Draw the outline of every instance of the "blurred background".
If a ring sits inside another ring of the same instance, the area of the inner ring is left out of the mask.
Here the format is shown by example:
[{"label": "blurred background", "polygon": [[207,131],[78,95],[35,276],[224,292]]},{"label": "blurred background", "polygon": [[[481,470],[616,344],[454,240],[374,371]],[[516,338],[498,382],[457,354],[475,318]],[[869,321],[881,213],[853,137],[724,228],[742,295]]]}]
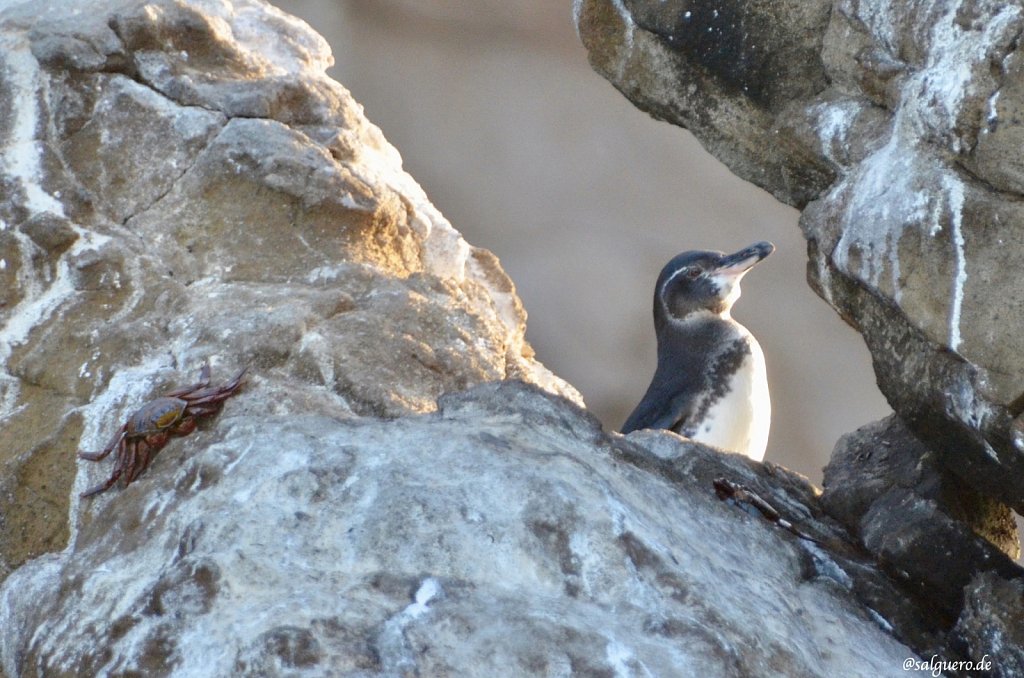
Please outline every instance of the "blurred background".
[{"label": "blurred background", "polygon": [[330,42],[337,63],[328,73],[349,89],[404,158],[405,167],[469,243],[495,251],[513,280],[529,314],[528,337],[541,361],[580,390],[589,408],[609,430],[617,430],[647,388],[655,366],[655,340],[651,314],[654,282],[662,266],[676,253],[689,249],[737,250],[759,240],[771,240],[779,249],[746,277],[734,316],[757,336],[767,357],[774,418],[766,459],[804,474],[816,483],[838,436],[891,412],[876,387],[868,353],[861,339],[805,283],[805,245],[797,226],[798,212],[732,175],[684,130],[655,120],[634,107],[591,68],[573,27],[569,0],[272,0],[278,7],[304,19]]}]

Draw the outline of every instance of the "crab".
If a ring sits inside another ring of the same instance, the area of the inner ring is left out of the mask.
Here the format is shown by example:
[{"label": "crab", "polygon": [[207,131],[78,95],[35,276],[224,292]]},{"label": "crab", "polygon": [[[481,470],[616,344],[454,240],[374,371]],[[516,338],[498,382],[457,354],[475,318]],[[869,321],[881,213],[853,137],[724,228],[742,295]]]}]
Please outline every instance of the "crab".
[{"label": "crab", "polygon": [[210,367],[205,363],[200,372],[199,381],[193,385],[172,391],[147,403],[132,414],[100,452],[79,451],[77,456],[90,461],[100,461],[117,448],[117,456],[112,474],[108,480],[85,491],[80,496],[84,498],[109,490],[123,475],[125,488],[147,468],[155,454],[166,445],[172,436],[185,436],[195,430],[198,418],[213,415],[220,411],[225,400],[235,394],[241,385],[246,369],[241,370],[232,380],[221,386],[210,387]]}]

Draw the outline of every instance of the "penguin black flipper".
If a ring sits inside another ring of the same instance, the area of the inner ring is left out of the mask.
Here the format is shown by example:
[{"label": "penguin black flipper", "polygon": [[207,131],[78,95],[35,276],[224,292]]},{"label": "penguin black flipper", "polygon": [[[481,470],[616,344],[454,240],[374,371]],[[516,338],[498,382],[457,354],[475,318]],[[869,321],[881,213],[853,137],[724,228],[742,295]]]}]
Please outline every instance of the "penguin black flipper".
[{"label": "penguin black flipper", "polygon": [[698,405],[698,394],[694,388],[693,376],[677,371],[671,371],[666,374],[656,374],[644,397],[622,426],[620,433],[624,434],[643,429],[664,429],[679,432],[693,416]]}]

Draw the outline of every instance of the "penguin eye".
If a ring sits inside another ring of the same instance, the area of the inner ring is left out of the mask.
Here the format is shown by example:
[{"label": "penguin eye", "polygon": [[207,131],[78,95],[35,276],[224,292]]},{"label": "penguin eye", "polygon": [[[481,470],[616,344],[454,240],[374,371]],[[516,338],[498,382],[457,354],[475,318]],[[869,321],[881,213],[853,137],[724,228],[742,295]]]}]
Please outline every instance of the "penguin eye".
[{"label": "penguin eye", "polygon": [[684,274],[688,279],[693,280],[699,277],[702,273],[702,269],[696,266],[692,266],[687,268],[684,272]]}]

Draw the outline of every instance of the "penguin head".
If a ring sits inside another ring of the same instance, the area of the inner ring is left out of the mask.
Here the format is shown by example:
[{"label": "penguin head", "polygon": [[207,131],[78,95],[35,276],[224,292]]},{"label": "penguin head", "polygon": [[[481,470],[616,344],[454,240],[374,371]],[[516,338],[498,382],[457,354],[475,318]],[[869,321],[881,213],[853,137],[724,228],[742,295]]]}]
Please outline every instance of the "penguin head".
[{"label": "penguin head", "polygon": [[681,321],[694,314],[707,313],[728,317],[731,308],[740,295],[740,280],[755,265],[774,251],[774,245],[768,242],[758,242],[731,255],[716,251],[689,251],[677,255],[662,270],[656,284],[654,309],[656,322],[659,327],[666,321]]}]

